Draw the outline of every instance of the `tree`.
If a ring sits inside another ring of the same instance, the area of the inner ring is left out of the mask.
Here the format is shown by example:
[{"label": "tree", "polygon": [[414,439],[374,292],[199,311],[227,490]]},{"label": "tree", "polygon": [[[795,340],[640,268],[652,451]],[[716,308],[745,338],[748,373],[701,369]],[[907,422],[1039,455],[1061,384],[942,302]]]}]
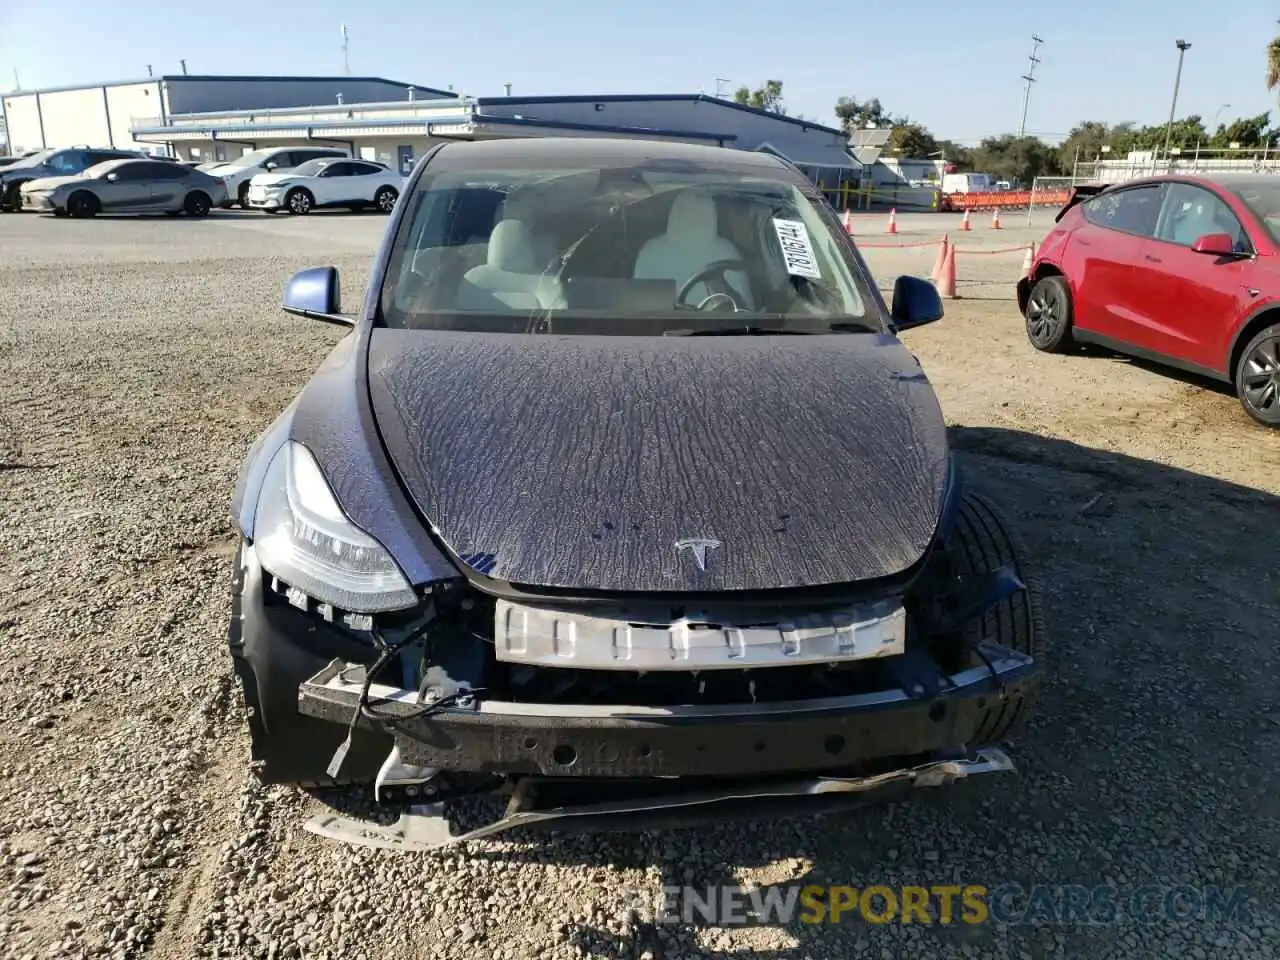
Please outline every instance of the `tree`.
[{"label": "tree", "polygon": [[884,109],[878,98],[873,98],[861,102],[852,97],[840,97],[835,104],[834,111],[842,130],[846,133],[871,126],[882,127],[894,123],[893,119]]},{"label": "tree", "polygon": [[1232,143],[1238,143],[1240,147],[1259,147],[1272,138],[1268,137],[1269,132],[1270,113],[1266,112],[1250,118],[1240,118],[1228,124],[1220,124],[1208,141],[1208,145],[1215,149],[1225,149],[1230,147]]},{"label": "tree", "polygon": [[938,152],[938,143],[928,129],[917,123],[894,124],[890,133],[888,149],[903,158],[926,158]]},{"label": "tree", "polygon": [[990,175],[996,180],[1016,180],[1022,183],[1030,183],[1038,176],[1051,176],[1059,173],[1059,168],[1057,151],[1036,137],[1017,137],[1012,134],[985,138],[973,152],[972,161],[976,170]]},{"label": "tree", "polygon": [[1266,51],[1266,71],[1265,78],[1266,86],[1269,92],[1274,92],[1280,84],[1280,37],[1276,37],[1268,45]]},{"label": "tree", "polygon": [[744,85],[735,91],[734,100],[738,103],[781,115],[785,115],[787,111],[783,104],[783,82],[778,80],[767,80],[763,86],[753,91]]}]

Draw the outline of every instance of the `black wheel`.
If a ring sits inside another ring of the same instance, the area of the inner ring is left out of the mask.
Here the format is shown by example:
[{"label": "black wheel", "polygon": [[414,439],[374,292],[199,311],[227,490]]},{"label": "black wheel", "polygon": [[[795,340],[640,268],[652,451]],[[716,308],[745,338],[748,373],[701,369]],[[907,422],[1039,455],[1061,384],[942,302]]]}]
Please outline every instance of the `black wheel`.
[{"label": "black wheel", "polygon": [[285,196],[285,208],[293,215],[305,215],[311,212],[314,205],[314,198],[310,192],[304,188],[294,188]]},{"label": "black wheel", "polygon": [[1280,428],[1280,324],[1274,324],[1260,331],[1246,346],[1237,365],[1235,376],[1236,392],[1246,413],[1257,422],[1273,428]]},{"label": "black wheel", "polygon": [[100,204],[96,196],[86,191],[78,191],[70,196],[67,202],[67,210],[69,215],[74,218],[87,218],[95,216],[100,210]]},{"label": "black wheel", "polygon": [[211,198],[202,191],[193,191],[186,196],[183,207],[184,211],[188,216],[201,218],[208,215],[212,206]]},{"label": "black wheel", "polygon": [[1065,352],[1073,346],[1071,331],[1073,316],[1071,293],[1065,279],[1057,274],[1041,278],[1033,288],[1028,299],[1025,314],[1027,335],[1033,346],[1042,351],[1056,353]]},{"label": "black wheel", "polygon": [[[1010,565],[1026,587],[999,603],[985,617],[966,626],[965,644],[970,650],[984,637],[1043,663],[1050,649],[1042,608],[1041,582],[1035,565],[1019,538],[988,499],[975,491],[964,491],[957,518],[951,558],[954,572],[961,577],[979,575]],[[1027,716],[1028,701],[1018,699],[993,702],[980,728],[978,744],[997,744],[1019,731]],[[971,666],[981,666],[984,662],[976,656]]]},{"label": "black wheel", "polygon": [[384,214],[390,214],[394,208],[398,197],[398,193],[394,188],[387,186],[383,186],[375,193],[374,203],[377,209]]},{"label": "black wheel", "polygon": [[249,187],[249,183],[246,181],[239,186],[237,193],[237,202],[241,209],[246,211],[250,209],[248,199]]}]

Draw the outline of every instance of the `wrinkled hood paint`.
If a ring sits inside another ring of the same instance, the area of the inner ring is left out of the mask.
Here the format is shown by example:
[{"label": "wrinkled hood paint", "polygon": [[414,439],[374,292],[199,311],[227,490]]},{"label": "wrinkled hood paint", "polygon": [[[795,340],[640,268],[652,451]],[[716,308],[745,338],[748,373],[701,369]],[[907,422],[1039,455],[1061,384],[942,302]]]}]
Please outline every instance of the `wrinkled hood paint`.
[{"label": "wrinkled hood paint", "polygon": [[[375,329],[369,351],[370,399],[386,447],[411,496],[445,546],[479,572],[518,584],[617,591],[755,590],[854,582],[899,573],[921,558],[935,532],[945,497],[948,463],[944,421],[931,387],[913,356],[893,336],[859,335],[664,338],[515,335]],[[693,550],[675,547],[684,538],[718,539],[700,571]]]}]

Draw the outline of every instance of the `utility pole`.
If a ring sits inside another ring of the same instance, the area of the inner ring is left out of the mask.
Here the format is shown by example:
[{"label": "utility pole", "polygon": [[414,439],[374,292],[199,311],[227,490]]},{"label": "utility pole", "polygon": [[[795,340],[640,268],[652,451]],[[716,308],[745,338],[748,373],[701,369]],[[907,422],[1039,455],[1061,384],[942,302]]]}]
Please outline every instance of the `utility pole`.
[{"label": "utility pole", "polygon": [[1183,64],[1185,53],[1191,46],[1190,42],[1180,39],[1175,42],[1179,51],[1177,71],[1175,77],[1175,81],[1164,150],[1164,155],[1167,162],[1170,155],[1172,132]]},{"label": "utility pole", "polygon": [[342,41],[342,48],[344,71],[344,75],[350,75],[349,52],[349,35],[345,23],[340,25],[340,30]]},{"label": "utility pole", "polygon": [[1034,74],[1036,66],[1042,61],[1036,56],[1039,47],[1045,42],[1037,35],[1032,35],[1033,43],[1033,49],[1028,58],[1029,62],[1029,68],[1026,74],[1022,75],[1024,82],[1024,90],[1021,119],[1018,131],[1018,139],[1024,138],[1025,133],[1029,102],[1032,85],[1035,81]]}]

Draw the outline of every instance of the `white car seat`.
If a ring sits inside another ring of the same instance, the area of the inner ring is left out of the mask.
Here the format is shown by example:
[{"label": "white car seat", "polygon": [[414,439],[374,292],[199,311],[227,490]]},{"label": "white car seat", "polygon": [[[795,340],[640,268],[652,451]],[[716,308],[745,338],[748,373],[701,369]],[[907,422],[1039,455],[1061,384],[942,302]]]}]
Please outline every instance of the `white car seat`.
[{"label": "white car seat", "polygon": [[[711,195],[690,189],[683,189],[675,197],[668,218],[666,231],[645,243],[638,254],[634,272],[635,279],[671,279],[677,284],[677,288],[710,264],[718,260],[743,259],[740,251],[735,244],[719,235],[715,203]],[[748,279],[741,271],[728,271],[724,277],[737,293],[736,299],[743,308],[750,310],[753,306]],[[715,291],[704,283],[700,283],[683,298],[685,303],[695,306]]]},{"label": "white car seat", "polygon": [[512,308],[519,309],[544,309],[556,307],[562,303],[558,281],[543,273],[546,264],[539,262],[535,241],[524,222],[506,218],[495,225],[489,238],[486,263],[468,270],[464,275],[457,296],[457,308],[477,310]]}]

